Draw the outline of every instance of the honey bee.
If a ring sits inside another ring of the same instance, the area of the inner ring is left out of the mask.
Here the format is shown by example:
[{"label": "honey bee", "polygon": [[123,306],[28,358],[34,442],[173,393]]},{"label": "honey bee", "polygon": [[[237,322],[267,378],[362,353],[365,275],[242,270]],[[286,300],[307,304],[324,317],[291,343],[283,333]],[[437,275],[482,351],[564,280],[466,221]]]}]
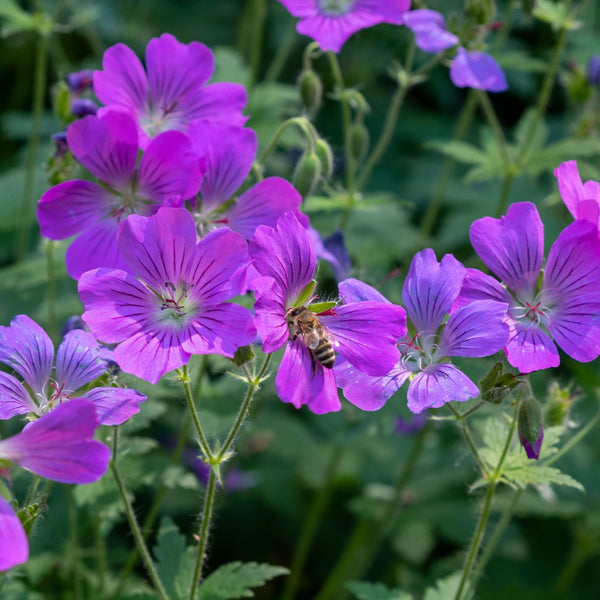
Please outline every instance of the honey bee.
[{"label": "honey bee", "polygon": [[313,356],[323,367],[330,369],[333,367],[335,359],[334,350],[323,325],[316,315],[304,306],[290,308],[286,314],[286,320],[290,334],[290,341],[295,341],[299,335],[303,340]]}]

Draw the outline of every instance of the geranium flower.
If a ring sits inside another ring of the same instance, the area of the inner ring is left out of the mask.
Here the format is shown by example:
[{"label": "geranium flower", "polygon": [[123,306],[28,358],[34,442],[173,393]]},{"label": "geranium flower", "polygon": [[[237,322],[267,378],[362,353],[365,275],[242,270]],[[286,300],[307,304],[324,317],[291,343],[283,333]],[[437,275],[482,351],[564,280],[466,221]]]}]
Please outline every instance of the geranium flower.
[{"label": "geranium flower", "polygon": [[56,353],[56,363],[53,370],[54,352],[52,341],[44,330],[26,315],[19,315],[12,320],[10,327],[0,327],[0,361],[8,365],[22,377],[23,382],[8,373],[0,372],[0,419],[8,419],[16,415],[29,413],[39,416],[76,397],[85,398],[95,406],[99,423],[105,425],[119,425],[139,411],[139,404],[147,398],[136,390],[113,387],[97,387],[82,393],[77,391],[105,373],[113,353],[101,346],[91,334],[81,330],[73,330],[66,334]]},{"label": "geranium flower", "polygon": [[[98,425],[94,407],[90,402],[83,399],[77,399],[59,405],[51,412],[28,424],[23,431],[9,438],[0,441],[0,463],[4,465],[18,465],[48,479],[65,483],[89,483],[97,480],[105,473],[110,457],[110,451],[108,447],[92,438]],[[0,495],[0,572],[27,561],[29,553],[27,536],[19,519],[8,502]]]},{"label": "geranium flower", "polygon": [[576,220],[579,219],[589,221],[598,227],[600,224],[600,183],[592,180],[582,183],[579,173],[576,161],[568,161],[563,163],[553,172],[558,181],[559,192],[567,208]]},{"label": "geranium flower", "polygon": [[133,51],[126,45],[119,43],[105,51],[102,62],[103,71],[94,71],[94,91],[101,102],[109,108],[118,108],[132,114],[140,129],[141,146],[145,148],[150,139],[162,132],[173,130],[185,131],[190,123],[199,119],[207,119],[235,125],[243,125],[247,119],[241,113],[247,101],[245,89],[241,84],[224,82],[206,85],[214,71],[214,56],[208,47],[198,42],[183,44],[170,34],[165,33],[158,38],[151,39],[146,48],[146,71]]},{"label": "geranium flower", "polygon": [[600,271],[597,267],[600,261],[600,245],[596,225],[582,220],[576,221],[563,230],[549,252],[541,281],[540,276],[543,258],[543,226],[534,203],[523,202],[512,204],[506,215],[500,219],[485,217],[474,222],[470,231],[471,243],[486,266],[501,280],[504,286],[492,277],[474,269],[469,269],[461,292],[460,303],[482,298],[493,299],[508,303],[509,307],[506,320],[510,327],[510,335],[505,350],[508,362],[524,373],[557,366],[559,362],[557,345],[573,358],[581,362],[591,361],[600,354]]},{"label": "geranium flower", "polygon": [[79,281],[79,296],[85,307],[83,319],[97,338],[107,343],[117,343],[113,357],[122,370],[155,384],[164,373],[185,365],[193,354],[218,354],[231,358],[238,347],[252,343],[256,333],[250,312],[241,306],[226,301],[244,291],[246,271],[249,263],[246,242],[242,236],[227,229],[215,230],[197,243],[196,228],[191,214],[183,208],[162,208],[152,217],[131,216],[121,224],[118,241],[119,249],[127,264],[130,272],[112,269],[94,269],[83,274]]},{"label": "geranium flower", "polygon": [[182,206],[184,201],[197,193],[201,178],[198,159],[192,152],[188,138],[180,132],[167,132],[158,136],[150,143],[138,164],[139,143],[137,129],[132,117],[124,113],[110,112],[100,117],[89,116],[70,125],[67,132],[68,145],[75,156],[101,183],[96,183],[85,180],[75,180],[64,182],[48,190],[40,200],[37,211],[41,232],[45,237],[58,240],[78,235],[67,250],[66,263],[68,273],[76,280],[86,270],[99,267],[127,268],[118,251],[116,237],[118,224],[130,214],[152,215],[161,205]]},{"label": "geranium flower", "polygon": [[[424,249],[413,258],[403,289],[403,299],[410,322],[409,333],[399,341],[400,361],[383,377],[370,377],[359,373],[344,361],[336,367],[338,380],[347,399],[364,410],[377,410],[410,378],[407,396],[409,409],[417,414],[428,408],[438,408],[450,401],[465,401],[478,395],[480,390],[462,371],[448,361],[449,357],[479,357],[488,356],[502,350],[507,340],[508,328],[502,321],[508,306],[504,303],[487,300],[472,302],[457,310],[445,321],[459,295],[466,270],[452,255],[445,255],[439,264],[432,249]],[[369,298],[381,302],[388,302],[380,294],[367,286],[350,281],[343,289],[346,298]]]},{"label": "geranium flower", "polygon": [[[450,79],[456,87],[466,87],[493,92],[501,92],[508,90],[508,84],[501,68],[493,57],[484,52],[467,50],[463,47],[459,47],[450,67]],[[439,12],[427,9],[412,10],[404,16],[405,25],[415,33],[415,44],[423,51],[436,54],[451,48],[459,43],[459,38],[453,34],[447,31],[444,18]]]},{"label": "geranium flower", "polygon": [[[301,307],[311,299],[306,297],[307,286],[311,285],[315,272],[315,252],[313,243],[307,231],[290,212],[279,218],[276,228],[258,227],[249,247],[252,263],[259,275],[251,284],[256,296],[256,324],[262,340],[264,352],[270,353],[286,347],[275,381],[278,397],[298,407],[308,405],[309,409],[318,414],[339,410],[341,406],[337,393],[335,371],[318,360],[313,349],[309,348],[306,337],[295,329],[290,319],[293,309]],[[405,331],[405,313],[401,307],[368,301],[347,303],[340,306],[330,306],[314,314],[309,303],[306,308],[323,328],[322,338],[328,339],[332,350],[360,370],[375,375],[382,375],[388,372],[400,355],[394,343]]]},{"label": "geranium flower", "polygon": [[292,15],[300,18],[297,28],[298,33],[312,38],[318,42],[320,47],[324,51],[330,50],[338,54],[345,42],[351,35],[360,30],[381,23],[387,23],[399,25],[403,24],[403,16],[410,7],[410,0],[279,0]]},{"label": "geranium flower", "polygon": [[292,211],[304,225],[308,227],[308,218],[298,210],[302,199],[300,195],[289,182],[279,177],[269,177],[250,187],[234,200],[234,195],[249,174],[256,156],[258,144],[255,132],[251,129],[235,126],[228,126],[203,120],[190,125],[188,132],[195,153],[203,163],[205,171],[200,187],[200,198],[195,214],[195,219],[204,233],[218,227],[226,226],[239,233],[247,239],[251,238],[258,225],[275,226],[279,217],[286,212]]}]

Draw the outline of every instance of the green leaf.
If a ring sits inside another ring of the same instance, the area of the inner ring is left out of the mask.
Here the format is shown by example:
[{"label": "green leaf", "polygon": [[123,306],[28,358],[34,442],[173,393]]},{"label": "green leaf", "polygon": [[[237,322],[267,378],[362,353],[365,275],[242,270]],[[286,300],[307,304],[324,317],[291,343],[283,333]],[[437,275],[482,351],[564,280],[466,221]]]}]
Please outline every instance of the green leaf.
[{"label": "green leaf", "polygon": [[287,568],[268,564],[233,562],[220,567],[205,579],[199,590],[199,600],[231,600],[255,597],[250,588],[262,586],[267,581],[275,577],[289,573]]},{"label": "green leaf", "polygon": [[450,576],[436,581],[435,588],[429,587],[426,590],[423,600],[453,600],[457,593],[461,578],[461,573],[457,573]]},{"label": "green leaf", "polygon": [[537,0],[536,5],[533,11],[533,15],[539,19],[551,25],[556,30],[563,28],[572,30],[580,27],[580,23],[569,18],[568,11],[568,3],[564,2],[554,2],[550,0]]},{"label": "green leaf", "polygon": [[[583,486],[577,481],[554,467],[545,466],[542,462],[528,459],[516,436],[513,434],[513,439],[504,461],[501,476],[501,480],[515,487],[523,489],[530,485],[563,485],[576,488],[583,491]],[[487,419],[484,428],[483,436],[485,447],[480,450],[480,456],[491,472],[495,470],[503,451],[509,428],[507,415],[505,420],[495,417]],[[539,457],[545,460],[557,452],[557,445],[564,430],[564,427],[552,427],[545,430],[545,436]],[[476,488],[486,484],[486,480],[480,479],[471,488]]]},{"label": "green leaf", "polygon": [[345,585],[358,600],[413,600],[413,596],[399,589],[390,589],[380,583],[358,582],[349,582]]},{"label": "green leaf", "polygon": [[465,142],[453,141],[431,141],[426,144],[426,148],[435,150],[462,163],[482,165],[488,163],[488,156],[478,148]]},{"label": "green leaf", "polygon": [[161,524],[158,532],[156,545],[154,548],[154,555],[156,559],[156,568],[161,581],[170,599],[176,600],[184,597],[179,594],[176,584],[176,579],[179,572],[183,557],[186,551],[186,541],[185,537],[169,517],[162,517]]}]

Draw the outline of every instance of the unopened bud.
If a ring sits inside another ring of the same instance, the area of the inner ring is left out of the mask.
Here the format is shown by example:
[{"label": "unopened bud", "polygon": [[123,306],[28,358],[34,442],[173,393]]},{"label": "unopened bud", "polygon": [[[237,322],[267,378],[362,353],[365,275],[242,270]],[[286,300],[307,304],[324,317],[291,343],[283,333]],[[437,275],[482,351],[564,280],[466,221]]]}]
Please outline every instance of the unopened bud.
[{"label": "unopened bud", "polygon": [[92,88],[93,82],[93,71],[87,69],[69,73],[65,76],[65,80],[72,93],[76,94],[80,94]]},{"label": "unopened bud", "polygon": [[548,399],[545,405],[544,416],[544,421],[550,426],[559,426],[563,424],[567,418],[570,409],[573,403],[577,398],[578,394],[572,394],[567,388],[562,388],[557,382],[553,382],[550,387],[548,394]]},{"label": "unopened bud", "polygon": [[588,81],[590,85],[594,86],[598,86],[600,83],[600,55],[595,54],[590,57],[588,62],[587,73]]},{"label": "unopened bud", "polygon": [[252,348],[249,344],[248,346],[242,346],[237,348],[232,359],[234,364],[239,367],[249,362],[255,358],[255,354]]},{"label": "unopened bud", "polygon": [[324,139],[320,138],[315,142],[315,153],[319,158],[321,165],[321,172],[325,178],[331,177],[333,170],[333,154],[330,146]]},{"label": "unopened bud", "polygon": [[321,174],[321,162],[315,152],[305,152],[300,159],[297,165],[293,176],[292,183],[303,198],[310,196]]},{"label": "unopened bud", "polygon": [[86,116],[91,115],[95,116],[97,112],[98,107],[93,100],[84,98],[75,98],[71,103],[71,110],[74,116],[81,118]]},{"label": "unopened bud", "polygon": [[519,439],[529,459],[539,459],[541,446],[543,439],[543,418],[541,406],[535,397],[534,397],[528,384],[524,383],[521,388],[522,391],[520,401],[517,418]]},{"label": "unopened bud", "polygon": [[370,138],[369,132],[363,123],[355,122],[352,126],[350,132],[351,145],[352,155],[356,163],[360,163],[365,157],[368,151]]},{"label": "unopened bud", "polygon": [[320,106],[322,99],[322,94],[323,86],[320,77],[311,69],[304,69],[301,73],[298,79],[298,83],[302,104],[310,115],[314,115]]}]

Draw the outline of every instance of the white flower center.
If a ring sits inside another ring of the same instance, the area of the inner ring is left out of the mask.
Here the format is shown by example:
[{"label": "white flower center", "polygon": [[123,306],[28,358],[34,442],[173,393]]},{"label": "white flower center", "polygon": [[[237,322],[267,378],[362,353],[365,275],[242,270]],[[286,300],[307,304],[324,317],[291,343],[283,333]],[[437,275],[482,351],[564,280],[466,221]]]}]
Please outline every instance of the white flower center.
[{"label": "white flower center", "polygon": [[342,15],[350,12],[356,0],[320,0],[319,7],[322,13],[329,15]]}]

